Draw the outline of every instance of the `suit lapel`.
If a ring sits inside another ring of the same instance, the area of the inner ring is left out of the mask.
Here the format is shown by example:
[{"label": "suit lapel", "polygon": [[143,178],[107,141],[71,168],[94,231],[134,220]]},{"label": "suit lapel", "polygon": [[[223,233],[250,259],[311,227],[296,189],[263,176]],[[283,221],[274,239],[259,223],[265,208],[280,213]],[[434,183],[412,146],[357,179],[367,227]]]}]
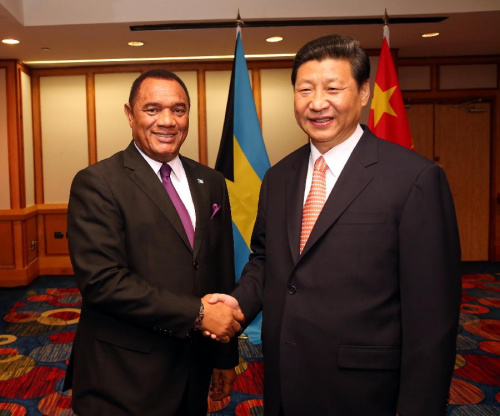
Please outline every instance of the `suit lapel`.
[{"label": "suit lapel", "polygon": [[193,251],[194,253],[193,257],[196,258],[199,251],[208,226],[210,211],[209,186],[205,179],[201,177],[195,164],[190,161],[190,160],[180,156],[189,184],[190,190],[196,213],[196,222]]},{"label": "suit lapel", "polygon": [[301,257],[305,255],[308,251],[320,238],[337,220],[348,207],[373,179],[375,172],[366,168],[377,162],[377,139],[366,129],[357,145],[353,151],[326,202],[320,214],[308,240],[303,250]]},{"label": "suit lapel", "polygon": [[300,149],[292,166],[291,174],[287,177],[286,194],[286,206],[287,218],[288,238],[291,254],[295,264],[298,260],[303,206],[303,201],[310,151],[310,145],[308,144]]},{"label": "suit lapel", "polygon": [[165,216],[182,239],[187,247],[191,250],[191,246],[184,228],[176,209],[157,176],[135,147],[133,141],[124,152],[124,166],[129,172],[129,177],[158,207]]}]

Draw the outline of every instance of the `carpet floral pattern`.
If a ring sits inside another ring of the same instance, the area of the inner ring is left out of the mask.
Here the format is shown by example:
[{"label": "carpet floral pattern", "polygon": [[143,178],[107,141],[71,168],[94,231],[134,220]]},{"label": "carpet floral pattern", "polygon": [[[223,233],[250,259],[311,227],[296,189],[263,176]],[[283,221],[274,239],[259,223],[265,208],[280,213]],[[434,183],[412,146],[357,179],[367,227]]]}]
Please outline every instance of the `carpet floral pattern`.
[{"label": "carpet floral pattern", "polygon": [[[27,288],[0,289],[0,314],[3,318],[0,322],[0,416],[74,416],[71,407],[71,391],[62,392],[65,373],[71,350],[71,346],[80,314],[81,298],[73,277],[41,277]],[[239,342],[240,362],[237,368],[237,377],[231,398],[220,402],[215,402],[208,399],[209,415],[217,416],[230,415],[263,415],[263,367],[261,347],[241,338]]]},{"label": "carpet floral pattern", "polygon": [[[65,371],[80,312],[81,298],[73,277],[40,277],[28,288],[0,289],[0,404],[0,416],[74,416],[71,407],[71,392],[61,392]],[[491,416],[500,414],[500,278],[498,274],[463,274],[463,289],[456,364],[450,394],[450,405],[447,412],[448,416]],[[263,363],[261,347],[243,338],[239,340],[240,354],[240,363],[237,369],[237,376],[232,397],[221,402],[209,402],[209,416],[263,416]]]},{"label": "carpet floral pattern", "polygon": [[447,414],[454,416],[476,415],[481,416],[500,415],[500,274],[463,274],[462,279],[462,298],[459,335],[457,341],[457,354],[454,374],[450,391],[450,405]]}]

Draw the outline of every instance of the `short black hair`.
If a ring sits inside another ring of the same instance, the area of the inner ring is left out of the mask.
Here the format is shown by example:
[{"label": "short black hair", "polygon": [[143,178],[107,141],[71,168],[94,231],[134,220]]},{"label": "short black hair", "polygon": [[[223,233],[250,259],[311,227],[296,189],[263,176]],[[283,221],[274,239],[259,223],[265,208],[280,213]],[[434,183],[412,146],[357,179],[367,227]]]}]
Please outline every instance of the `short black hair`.
[{"label": "short black hair", "polygon": [[352,75],[356,81],[359,89],[370,77],[370,62],[367,54],[361,47],[358,41],[352,37],[336,34],[332,34],[315,39],[305,44],[297,53],[295,57],[291,77],[292,86],[295,86],[296,79],[298,70],[301,65],[311,60],[340,59],[346,60],[350,62]]},{"label": "short black hair", "polygon": [[182,80],[178,76],[172,72],[164,69],[155,69],[142,73],[133,83],[130,91],[129,100],[129,104],[132,109],[137,97],[138,93],[141,85],[144,80],[149,78],[171,80],[178,82],[185,92],[188,100],[189,108],[191,105],[189,93],[186,86]]}]

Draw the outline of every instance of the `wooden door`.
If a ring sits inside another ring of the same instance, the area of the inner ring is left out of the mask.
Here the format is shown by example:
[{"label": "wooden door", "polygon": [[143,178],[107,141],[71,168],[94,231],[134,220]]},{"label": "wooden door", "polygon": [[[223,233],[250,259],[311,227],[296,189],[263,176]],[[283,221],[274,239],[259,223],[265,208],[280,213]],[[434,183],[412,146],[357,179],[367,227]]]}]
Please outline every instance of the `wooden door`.
[{"label": "wooden door", "polygon": [[430,160],[434,161],[434,104],[413,104],[406,108],[407,115],[415,151]]},{"label": "wooden door", "polygon": [[471,105],[435,105],[435,140],[434,145],[435,159],[443,168],[447,175],[454,198],[457,214],[462,250],[462,261],[478,261],[489,260],[489,222],[490,186],[490,103],[484,103]]},{"label": "wooden door", "polygon": [[413,104],[406,109],[414,144],[415,151],[442,166],[448,178],[455,202],[462,248],[462,261],[483,261],[489,259],[489,209],[491,197],[490,192],[490,105],[485,103],[470,105]]}]

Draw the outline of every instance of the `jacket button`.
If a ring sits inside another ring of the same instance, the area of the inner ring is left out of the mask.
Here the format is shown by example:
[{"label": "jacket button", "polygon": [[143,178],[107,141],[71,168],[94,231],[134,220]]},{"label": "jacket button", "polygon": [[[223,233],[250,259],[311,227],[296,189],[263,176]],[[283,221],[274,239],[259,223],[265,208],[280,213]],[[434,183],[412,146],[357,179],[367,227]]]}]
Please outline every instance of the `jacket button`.
[{"label": "jacket button", "polygon": [[293,286],[289,286],[288,291],[289,294],[292,295],[296,294],[297,291],[295,286],[291,285]]},{"label": "jacket button", "polygon": [[193,266],[194,270],[198,270],[199,268],[199,263],[195,261],[194,263],[193,261]]}]

